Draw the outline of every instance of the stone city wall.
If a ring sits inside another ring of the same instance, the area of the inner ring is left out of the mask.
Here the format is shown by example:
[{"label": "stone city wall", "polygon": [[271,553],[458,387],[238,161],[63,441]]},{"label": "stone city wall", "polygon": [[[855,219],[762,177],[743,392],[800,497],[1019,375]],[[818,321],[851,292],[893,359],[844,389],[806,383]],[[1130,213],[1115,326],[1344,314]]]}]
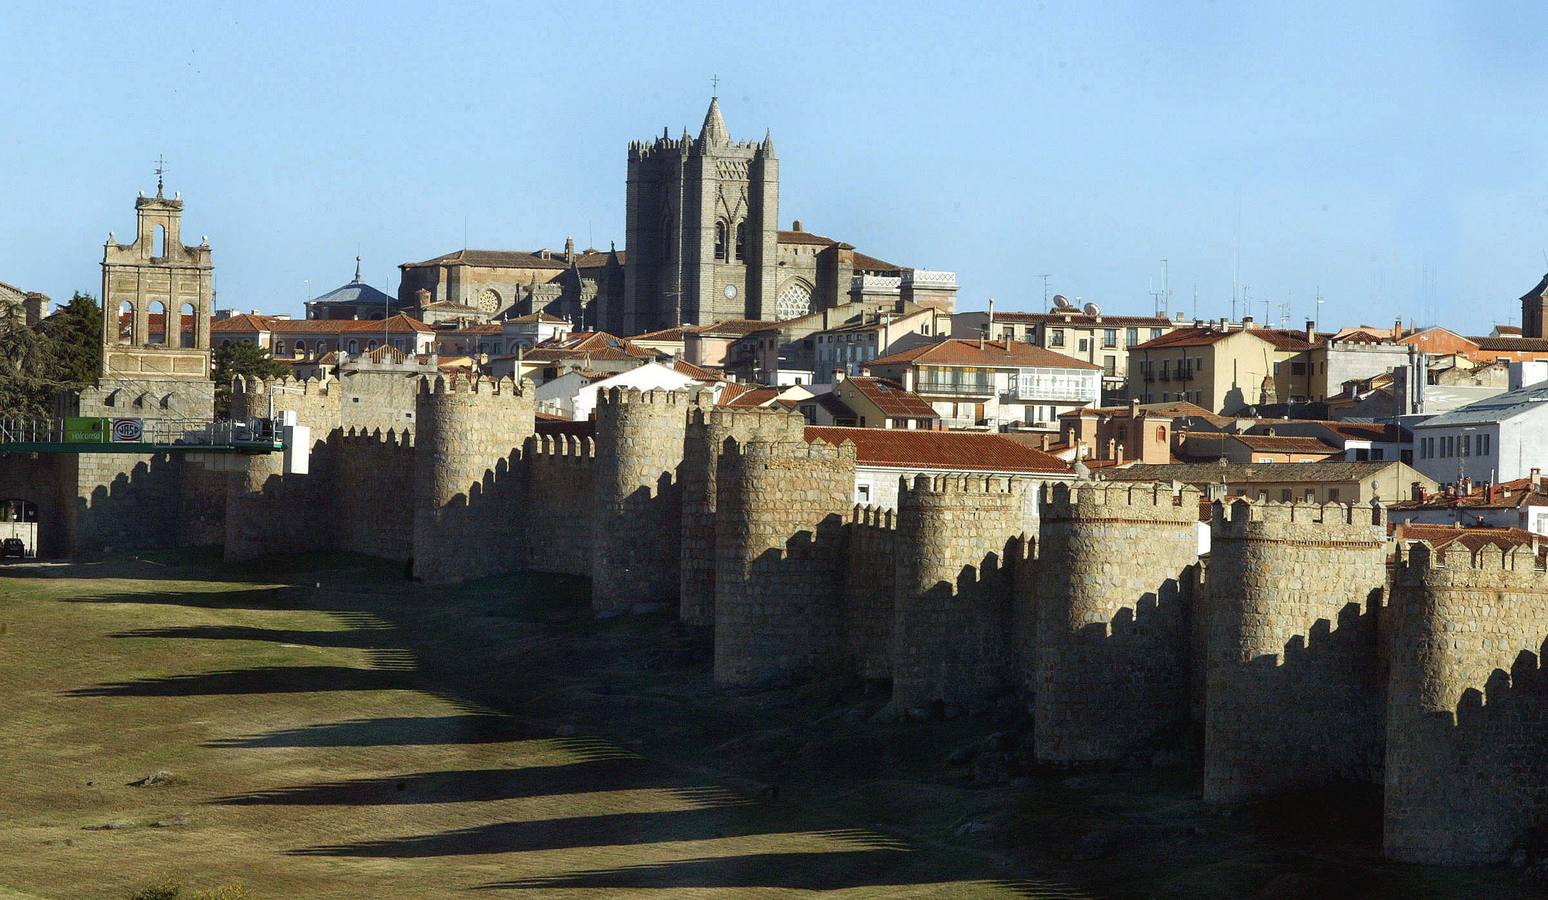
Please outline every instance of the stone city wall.
[{"label": "stone city wall", "polygon": [[1207,675],[1204,797],[1209,802],[1237,802],[1259,796],[1344,782],[1371,782],[1379,779],[1384,733],[1385,673],[1381,667],[1377,621],[1387,579],[1387,542],[1382,508],[1336,504],[1256,503],[1240,500],[1227,507],[1218,501],[1213,508],[1207,623]]},{"label": "stone city wall", "polygon": [[682,392],[612,388],[598,398],[596,409],[596,459],[591,516],[592,540],[592,600],[594,609],[606,610],[641,602],[676,602],[680,584],[679,569],[682,503],[679,470],[683,462],[686,425],[693,398]]},{"label": "stone city wall", "polygon": [[536,571],[583,576],[590,576],[592,563],[592,529],[589,522],[596,460],[595,442],[590,438],[562,435],[534,435],[527,440],[524,451],[524,488],[520,509],[516,511],[511,527],[519,532],[524,548],[524,567]]},{"label": "stone city wall", "polygon": [[1113,762],[1142,751],[1185,724],[1189,719],[1188,586],[1197,557],[1198,490],[1185,487],[1175,491],[1162,485],[1059,484],[1044,489],[1036,591],[1037,615],[1034,697],[1036,754],[1040,760],[1057,763]]},{"label": "stone city wall", "polygon": [[894,511],[867,505],[854,507],[846,531],[843,592],[845,619],[843,630],[847,653],[857,674],[863,679],[891,679],[893,672],[894,601],[897,531]]},{"label": "stone city wall", "polygon": [[931,703],[966,704],[1012,689],[1015,680],[1011,642],[1016,566],[1026,563],[1023,509],[1030,484],[1016,479],[977,476],[919,476],[903,489],[900,500],[895,568],[893,655],[893,703],[901,710],[923,707]]},{"label": "stone city wall", "polygon": [[415,454],[411,430],[358,429],[352,426],[337,432],[327,440],[326,454],[333,462],[326,503],[332,512],[322,529],[332,534],[332,548],[404,562],[413,557],[413,504],[407,501],[412,493]]},{"label": "stone city wall", "polygon": [[783,410],[757,409],[695,408],[690,410],[687,423],[681,473],[681,536],[679,601],[681,621],[691,625],[708,626],[713,624],[715,588],[715,549],[716,475],[719,457],[728,438],[735,438],[741,445],[753,440],[794,442],[803,440],[805,421],[799,414]]},{"label": "stone city wall", "polygon": [[1548,758],[1543,742],[1548,730],[1548,693],[1538,653],[1548,651],[1548,577],[1528,546],[1503,552],[1492,545],[1472,553],[1455,544],[1444,555],[1422,543],[1401,554],[1394,573],[1393,626],[1386,732],[1384,847],[1390,859],[1429,864],[1482,864],[1503,861],[1534,829],[1548,823]]},{"label": "stone city wall", "polygon": [[717,682],[743,684],[837,669],[842,665],[843,585],[844,581],[843,524],[850,514],[856,452],[849,441],[837,448],[823,443],[753,441],[742,447],[732,438],[724,447],[718,466],[716,602],[714,616],[714,669]]}]

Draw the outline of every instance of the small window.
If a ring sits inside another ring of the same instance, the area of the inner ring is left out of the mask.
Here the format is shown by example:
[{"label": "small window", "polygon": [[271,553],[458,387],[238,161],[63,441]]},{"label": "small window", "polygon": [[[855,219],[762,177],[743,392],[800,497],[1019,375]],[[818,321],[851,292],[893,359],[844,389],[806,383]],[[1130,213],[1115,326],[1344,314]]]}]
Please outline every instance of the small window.
[{"label": "small window", "polygon": [[728,225],[723,221],[716,223],[714,251],[714,258],[723,261],[727,259],[728,245]]},{"label": "small window", "polygon": [[1050,346],[1057,347],[1065,347],[1065,333],[1063,329],[1055,329],[1050,332]]},{"label": "small window", "polygon": [[1150,338],[1154,339],[1158,338],[1162,336],[1162,329],[1158,327],[1150,329]]},{"label": "small window", "polygon": [[1340,498],[1340,488],[1329,488],[1327,492],[1328,500],[1330,502],[1337,502]]},{"label": "small window", "polygon": [[1281,490],[1280,500],[1283,502],[1288,502],[1292,500],[1292,489],[1286,488]]},{"label": "small window", "polygon": [[1117,346],[1117,340],[1118,332],[1116,328],[1104,329],[1103,340],[1103,344],[1104,348],[1113,348]]},{"label": "small window", "polygon": [[735,258],[738,260],[745,260],[746,256],[746,246],[745,241],[746,227],[745,220],[737,224],[735,232]]},{"label": "small window", "polygon": [[1090,338],[1081,338],[1079,341],[1079,350],[1082,354],[1088,352],[1090,348]]},{"label": "small window", "polygon": [[1133,346],[1139,343],[1139,330],[1135,327],[1126,328],[1125,341],[1125,346]]},{"label": "small window", "polygon": [[856,487],[856,502],[860,504],[866,504],[870,503],[871,493],[871,486],[868,484],[858,484]]},{"label": "small window", "polygon": [[1308,503],[1312,503],[1316,501],[1316,494],[1315,489],[1309,488],[1305,490],[1303,500]]}]

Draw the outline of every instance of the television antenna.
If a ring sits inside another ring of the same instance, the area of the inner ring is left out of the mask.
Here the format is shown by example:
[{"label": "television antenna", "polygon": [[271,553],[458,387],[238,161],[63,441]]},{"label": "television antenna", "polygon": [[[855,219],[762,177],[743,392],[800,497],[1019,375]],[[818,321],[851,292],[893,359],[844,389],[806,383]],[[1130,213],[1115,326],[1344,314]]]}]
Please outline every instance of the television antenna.
[{"label": "television antenna", "polygon": [[[1049,302],[1049,284],[1050,272],[1032,276],[1033,277],[1041,278],[1043,283],[1043,309],[1047,310]],[[1545,252],[1545,262],[1548,262],[1548,252]]]}]

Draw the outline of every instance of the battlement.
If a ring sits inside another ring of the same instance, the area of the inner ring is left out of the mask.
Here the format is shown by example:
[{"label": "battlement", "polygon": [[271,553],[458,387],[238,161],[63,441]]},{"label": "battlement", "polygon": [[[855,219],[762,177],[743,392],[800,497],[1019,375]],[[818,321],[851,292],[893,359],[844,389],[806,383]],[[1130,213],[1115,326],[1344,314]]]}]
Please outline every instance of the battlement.
[{"label": "battlement", "polygon": [[856,450],[852,441],[846,440],[836,446],[824,442],[743,440],[730,436],[723,447],[723,458],[733,464],[741,464],[745,468],[758,468],[787,470],[809,467],[854,466],[856,458]]},{"label": "battlement", "polygon": [[526,442],[524,452],[529,456],[535,456],[586,461],[594,459],[597,453],[594,438],[571,435],[532,435]]},{"label": "battlement", "polygon": [[[698,426],[707,426],[739,434],[762,435],[768,433],[789,435],[788,440],[799,440],[803,434],[806,422],[799,412],[781,409],[734,409],[722,407],[702,406],[689,412],[689,423]],[[700,392],[700,396],[708,400],[712,398],[710,392]]]},{"label": "battlement", "polygon": [[351,439],[368,439],[387,445],[408,448],[412,447],[414,432],[408,429],[388,429],[384,432],[381,428],[369,428],[352,426],[343,430],[343,437]]},{"label": "battlement", "polygon": [[863,505],[858,504],[853,507],[851,518],[851,524],[870,528],[892,531],[896,531],[895,513],[890,509],[867,504]]},{"label": "battlement", "polygon": [[1491,544],[1473,550],[1458,543],[1438,549],[1428,541],[1398,542],[1393,553],[1397,575],[1418,582],[1435,579],[1432,573],[1447,571],[1454,574],[1445,580],[1468,579],[1470,573],[1485,579],[1501,574],[1535,590],[1548,590],[1548,567],[1533,545],[1500,546]]},{"label": "battlement", "polygon": [[298,393],[302,395],[331,396],[340,385],[335,377],[297,379],[290,376],[284,376],[274,379],[255,378],[249,379],[241,375],[233,376],[231,388],[233,395],[266,394],[271,393]]},{"label": "battlement", "polygon": [[1142,519],[1150,521],[1193,524],[1197,521],[1200,492],[1192,486],[1175,487],[1158,483],[1091,483],[1069,484],[1060,483],[1042,485],[1040,494],[1044,520],[1093,519]]},{"label": "battlement", "polygon": [[660,389],[643,390],[633,387],[612,387],[597,397],[597,407],[614,406],[630,404],[652,404],[684,407],[685,414],[688,407],[698,405],[698,391],[672,391]]},{"label": "battlement", "polygon": [[1019,494],[1027,489],[1029,482],[1010,476],[985,476],[960,474],[940,475],[918,474],[912,480],[912,484],[905,478],[901,480],[900,499],[912,497],[917,498],[932,495],[941,496],[957,494],[1001,494],[1008,495]]},{"label": "battlement", "polygon": [[511,377],[503,377],[498,379],[475,375],[471,376],[458,373],[448,375],[440,374],[422,377],[419,382],[419,393],[430,395],[441,395],[461,393],[496,396],[501,395],[510,395],[521,396],[531,394],[531,382],[525,380],[518,385]]},{"label": "battlement", "polygon": [[1292,523],[1322,525],[1384,526],[1386,522],[1386,509],[1374,501],[1369,505],[1291,501],[1256,501],[1240,498],[1228,504],[1218,500],[1213,503],[1212,521],[1231,526],[1227,531],[1240,531],[1252,523]]}]

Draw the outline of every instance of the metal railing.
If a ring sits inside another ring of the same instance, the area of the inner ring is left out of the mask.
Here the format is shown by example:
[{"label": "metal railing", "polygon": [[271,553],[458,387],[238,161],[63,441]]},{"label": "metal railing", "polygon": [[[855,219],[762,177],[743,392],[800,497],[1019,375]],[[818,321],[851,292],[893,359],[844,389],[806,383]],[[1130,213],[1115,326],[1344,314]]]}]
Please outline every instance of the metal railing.
[{"label": "metal railing", "polygon": [[272,421],[263,419],[235,420],[102,418],[90,417],[53,418],[0,417],[0,447],[19,444],[72,446],[126,444],[156,448],[283,447]]},{"label": "metal railing", "polygon": [[996,391],[993,380],[954,380],[920,379],[916,385],[915,392],[922,394],[937,394],[971,396],[992,396]]}]

